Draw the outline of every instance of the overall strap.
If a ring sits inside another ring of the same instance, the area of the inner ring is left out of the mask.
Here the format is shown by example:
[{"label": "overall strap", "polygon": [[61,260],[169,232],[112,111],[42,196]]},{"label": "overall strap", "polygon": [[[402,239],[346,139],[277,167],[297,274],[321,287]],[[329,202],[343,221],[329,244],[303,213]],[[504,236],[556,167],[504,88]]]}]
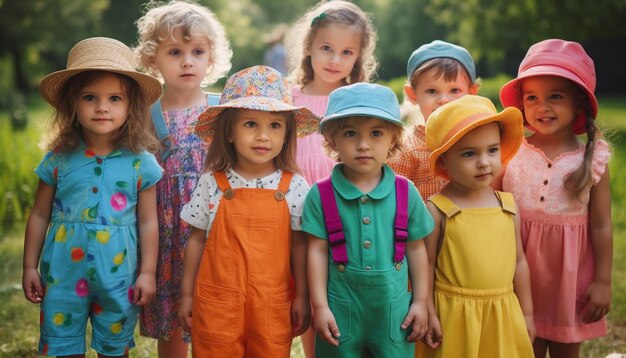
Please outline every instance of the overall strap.
[{"label": "overall strap", "polygon": [[457,214],[461,212],[461,209],[457,207],[455,203],[447,197],[441,193],[437,193],[427,200],[434,204],[439,210],[445,214],[447,218],[450,218]]},{"label": "overall strap", "polygon": [[503,211],[507,212],[513,215],[516,215],[516,208],[513,194],[508,192],[506,192],[494,191],[497,197],[501,204]]},{"label": "overall strap", "polygon": [[163,147],[160,152],[162,161],[163,161],[170,155],[173,148],[173,143],[170,136],[163,114],[160,99],[158,99],[151,107],[150,109],[152,121],[158,137],[161,142]]},{"label": "overall strap", "polygon": [[408,187],[408,181],[404,176],[395,175],[396,199],[396,213],[394,227],[394,244],[395,248],[394,253],[394,262],[398,263],[402,261],[405,255],[407,239],[408,239],[408,200],[409,196]]},{"label": "overall strap", "polygon": [[[158,99],[151,107],[150,111],[153,124],[155,128],[158,137],[162,144],[163,148],[160,152],[162,161],[164,161],[171,153],[174,148],[174,145],[170,135],[164,118],[160,99]],[[214,106],[219,104],[220,98],[220,94],[212,93],[207,93],[207,106]]]},{"label": "overall strap", "polygon": [[328,239],[334,263],[346,265],[348,261],[345,236],[341,220],[339,214],[331,178],[330,176],[317,182],[323,211],[325,224],[328,234]]},{"label": "overall strap", "polygon": [[207,93],[207,106],[212,106],[219,105],[221,95],[218,93]]},{"label": "overall strap", "polygon": [[275,199],[278,201],[285,199],[285,194],[288,192],[291,181],[293,177],[293,173],[287,171],[283,171],[277,190],[274,195]]},{"label": "overall strap", "polygon": [[225,173],[221,171],[217,172],[213,172],[213,174],[217,184],[225,199],[230,200],[234,198],[234,192],[231,187],[229,183]]}]

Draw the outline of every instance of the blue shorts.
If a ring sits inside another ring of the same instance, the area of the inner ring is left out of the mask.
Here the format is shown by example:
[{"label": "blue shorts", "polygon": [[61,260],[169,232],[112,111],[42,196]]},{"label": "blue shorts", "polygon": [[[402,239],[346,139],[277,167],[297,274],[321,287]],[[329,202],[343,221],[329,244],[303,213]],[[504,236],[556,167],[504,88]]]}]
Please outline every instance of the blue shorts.
[{"label": "blue shorts", "polygon": [[[42,253],[40,265],[41,277],[45,293],[41,305],[39,352],[45,355],[63,355],[84,354],[86,350],[86,321],[91,320],[92,330],[91,347],[101,354],[112,356],[122,356],[135,345],[133,336],[140,308],[132,303],[132,289],[136,278],[137,258],[136,247],[115,234],[116,226],[104,226],[98,231],[86,232],[83,226],[66,223],[61,231],[65,236],[59,241],[59,235],[47,238]],[[95,236],[105,231],[110,237]]]}]

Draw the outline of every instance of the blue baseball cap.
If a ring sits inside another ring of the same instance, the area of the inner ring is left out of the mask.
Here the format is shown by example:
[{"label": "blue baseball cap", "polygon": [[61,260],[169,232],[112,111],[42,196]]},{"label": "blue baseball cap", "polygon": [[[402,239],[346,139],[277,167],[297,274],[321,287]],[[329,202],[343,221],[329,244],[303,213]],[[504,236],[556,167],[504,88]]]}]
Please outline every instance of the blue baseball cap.
[{"label": "blue baseball cap", "polygon": [[473,59],[468,51],[462,47],[454,44],[439,40],[435,40],[430,43],[421,46],[413,52],[409,58],[407,65],[407,78],[410,78],[413,72],[426,61],[437,58],[450,58],[459,62],[466,70],[470,76],[472,82],[476,82],[476,71]]},{"label": "blue baseball cap", "polygon": [[324,125],[330,121],[341,118],[359,116],[378,118],[392,123],[400,127],[404,126],[400,118],[400,106],[396,95],[390,88],[375,84],[359,82],[354,84],[340,87],[331,92],[329,96],[328,105],[325,116],[320,123],[319,130],[321,131]]}]

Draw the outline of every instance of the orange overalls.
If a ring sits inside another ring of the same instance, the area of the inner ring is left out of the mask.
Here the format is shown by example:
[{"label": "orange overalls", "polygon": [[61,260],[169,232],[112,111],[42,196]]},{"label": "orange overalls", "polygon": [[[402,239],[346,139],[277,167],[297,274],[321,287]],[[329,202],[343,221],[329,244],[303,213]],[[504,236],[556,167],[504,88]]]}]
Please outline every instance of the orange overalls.
[{"label": "orange overalls", "polygon": [[224,173],[215,171],[214,176],[223,195],[205,245],[195,284],[192,318],[192,352],[194,358],[221,357],[289,357],[292,339],[291,306],[294,295],[290,266],[291,230],[290,212],[285,198],[293,173],[283,172],[277,190],[249,188],[232,189]]}]

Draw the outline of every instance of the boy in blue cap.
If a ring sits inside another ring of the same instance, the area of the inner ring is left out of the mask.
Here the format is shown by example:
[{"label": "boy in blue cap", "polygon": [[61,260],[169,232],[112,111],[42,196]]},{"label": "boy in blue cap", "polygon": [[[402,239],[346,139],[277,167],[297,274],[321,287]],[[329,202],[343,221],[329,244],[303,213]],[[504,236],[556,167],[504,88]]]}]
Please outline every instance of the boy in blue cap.
[{"label": "boy in blue cap", "polygon": [[[330,94],[327,112],[320,124],[320,132],[325,137],[324,147],[329,156],[338,161],[330,177],[320,181],[311,188],[304,204],[302,230],[308,234],[308,273],[312,303],[315,314],[316,354],[325,357],[413,357],[415,346],[413,342],[424,337],[427,322],[426,301],[428,280],[426,275],[427,259],[424,243],[421,239],[433,230],[433,221],[415,187],[404,177],[396,176],[384,161],[402,148],[402,125],[397,97],[389,88],[374,84],[358,83],[336,89]],[[413,291],[408,287],[409,278]]]},{"label": "boy in blue cap", "polygon": [[[425,123],[435,109],[466,94],[478,94],[479,85],[476,81],[476,72],[474,62],[469,52],[464,48],[454,44],[438,40],[421,46],[412,53],[407,64],[407,82],[404,88],[405,96],[413,105],[418,105]],[[445,185],[446,181],[431,174],[429,170],[428,157],[430,153],[425,141],[425,125],[420,123],[407,130],[405,141],[406,148],[396,157],[388,161],[391,168],[398,174],[405,176],[415,184],[423,199],[427,199],[441,189]]]}]

